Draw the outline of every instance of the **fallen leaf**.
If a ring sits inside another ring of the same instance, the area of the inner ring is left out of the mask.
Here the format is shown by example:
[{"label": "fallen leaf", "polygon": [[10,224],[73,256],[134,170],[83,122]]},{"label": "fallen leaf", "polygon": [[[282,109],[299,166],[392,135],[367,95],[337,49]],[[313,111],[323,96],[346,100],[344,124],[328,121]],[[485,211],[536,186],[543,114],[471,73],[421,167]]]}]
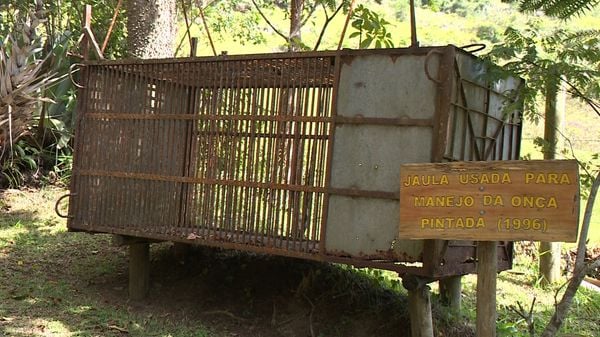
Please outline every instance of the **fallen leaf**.
[{"label": "fallen leaf", "polygon": [[127,329],[119,327],[115,325],[107,325],[108,329],[116,330],[120,332],[128,334],[130,332]]}]

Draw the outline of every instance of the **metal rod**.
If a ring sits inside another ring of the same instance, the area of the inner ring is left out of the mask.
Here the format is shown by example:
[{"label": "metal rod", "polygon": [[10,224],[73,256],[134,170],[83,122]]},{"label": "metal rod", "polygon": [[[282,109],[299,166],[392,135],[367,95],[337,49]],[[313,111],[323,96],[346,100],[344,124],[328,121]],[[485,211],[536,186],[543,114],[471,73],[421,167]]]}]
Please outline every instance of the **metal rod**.
[{"label": "metal rod", "polygon": [[417,36],[416,17],[415,4],[414,0],[410,0],[410,10],[411,30],[411,48],[415,48],[419,47],[419,44]]},{"label": "metal rod", "polygon": [[118,0],[118,2],[115,10],[110,24],[106,35],[102,45],[101,52],[104,53],[106,47],[110,37],[112,33],[112,31],[116,22],[117,17],[119,13],[122,3],[123,0]]},{"label": "metal rod", "polygon": [[350,19],[353,13],[353,11],[355,3],[356,0],[352,0],[350,4],[348,12],[346,18],[343,28],[338,45],[337,50],[339,51],[341,48]]},{"label": "metal rod", "polygon": [[205,17],[203,8],[200,6],[198,6],[199,10],[199,12],[201,16],[205,30],[211,46],[213,53],[214,56],[217,56],[217,52],[214,45],[209,28],[206,20]]}]

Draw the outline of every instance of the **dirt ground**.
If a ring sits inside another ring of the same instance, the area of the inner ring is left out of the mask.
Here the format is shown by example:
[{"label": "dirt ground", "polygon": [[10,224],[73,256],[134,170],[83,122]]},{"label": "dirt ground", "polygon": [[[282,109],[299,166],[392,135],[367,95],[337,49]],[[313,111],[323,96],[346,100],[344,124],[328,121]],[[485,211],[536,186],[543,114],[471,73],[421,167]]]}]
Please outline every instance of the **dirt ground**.
[{"label": "dirt ground", "polygon": [[[225,336],[301,337],[310,336],[410,336],[409,320],[406,311],[406,296],[378,287],[367,278],[362,279],[345,268],[300,260],[197,247],[189,252],[185,258],[175,257],[170,246],[163,245],[153,250],[152,273],[152,285],[148,298],[142,302],[130,303],[131,309],[143,314],[160,317],[174,316],[183,321],[201,321],[210,331],[218,331]],[[109,302],[123,301],[127,296],[127,280],[124,269],[115,274],[107,274],[90,286]]]}]

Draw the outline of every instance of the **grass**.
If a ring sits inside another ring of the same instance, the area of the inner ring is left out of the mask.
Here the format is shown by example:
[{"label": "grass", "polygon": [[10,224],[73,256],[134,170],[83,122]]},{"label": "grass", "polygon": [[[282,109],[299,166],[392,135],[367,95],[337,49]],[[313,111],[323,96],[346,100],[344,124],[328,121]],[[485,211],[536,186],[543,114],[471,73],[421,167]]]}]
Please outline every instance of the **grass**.
[{"label": "grass", "polygon": [[207,336],[209,332],[205,327],[181,327],[179,322],[166,319],[156,320],[132,310],[126,298],[119,302],[108,301],[94,291],[94,283],[105,275],[123,273],[122,269],[126,262],[125,252],[110,246],[108,237],[66,232],[65,223],[53,213],[53,202],[64,190],[45,189],[38,191],[25,191],[9,190],[2,193],[0,225],[0,271],[3,279],[0,285],[0,336],[122,336],[125,330],[130,336]]},{"label": "grass", "polygon": [[[64,191],[59,189],[47,188],[40,190],[23,191],[11,190],[1,192],[0,210],[0,336],[172,336],[310,336],[312,330],[321,337],[400,336],[409,334],[406,293],[396,275],[390,272],[223,251],[205,250],[182,262],[174,257],[167,244],[152,245],[152,283],[150,299],[140,302],[130,302],[127,298],[126,249],[111,246],[108,236],[67,232],[63,220],[54,215],[53,203]],[[537,286],[535,261],[531,257],[537,249],[527,244],[521,244],[513,270],[499,274],[498,283],[499,336],[526,336],[526,324],[509,307],[521,302],[526,308],[535,296],[536,304],[534,312],[536,331],[540,332],[553,311],[555,288],[544,289]],[[467,276],[463,284],[463,310],[459,314],[451,313],[440,305],[435,291],[432,299],[437,336],[456,337],[473,336],[476,276]],[[600,336],[600,294],[580,288],[571,312],[561,332],[565,336]]]}]

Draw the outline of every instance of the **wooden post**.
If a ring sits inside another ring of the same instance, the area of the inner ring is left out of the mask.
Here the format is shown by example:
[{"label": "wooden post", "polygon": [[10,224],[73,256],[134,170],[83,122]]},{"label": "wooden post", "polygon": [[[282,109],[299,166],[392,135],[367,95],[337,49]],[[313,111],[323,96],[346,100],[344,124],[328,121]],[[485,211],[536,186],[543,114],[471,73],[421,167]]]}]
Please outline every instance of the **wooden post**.
[{"label": "wooden post", "polygon": [[478,241],[477,256],[478,260],[477,269],[477,296],[476,311],[477,315],[476,324],[476,337],[496,337],[496,320],[497,316],[496,309],[497,254],[497,242],[493,241]]},{"label": "wooden post", "polygon": [[196,57],[197,53],[198,42],[198,38],[197,37],[193,37],[190,41],[190,57]]},{"label": "wooden post", "polygon": [[410,320],[411,330],[411,337],[433,337],[433,329],[430,294],[430,289],[426,282],[427,280],[411,275],[406,275],[402,277],[403,286],[408,290],[408,300]]},{"label": "wooden post", "polygon": [[141,300],[145,298],[148,292],[150,283],[149,280],[150,268],[149,247],[149,243],[145,242],[143,243],[134,243],[129,245],[129,295],[131,300]]},{"label": "wooden post", "polygon": [[462,276],[452,276],[439,280],[439,290],[441,298],[442,303],[457,312],[460,311],[461,305],[461,284]]}]

